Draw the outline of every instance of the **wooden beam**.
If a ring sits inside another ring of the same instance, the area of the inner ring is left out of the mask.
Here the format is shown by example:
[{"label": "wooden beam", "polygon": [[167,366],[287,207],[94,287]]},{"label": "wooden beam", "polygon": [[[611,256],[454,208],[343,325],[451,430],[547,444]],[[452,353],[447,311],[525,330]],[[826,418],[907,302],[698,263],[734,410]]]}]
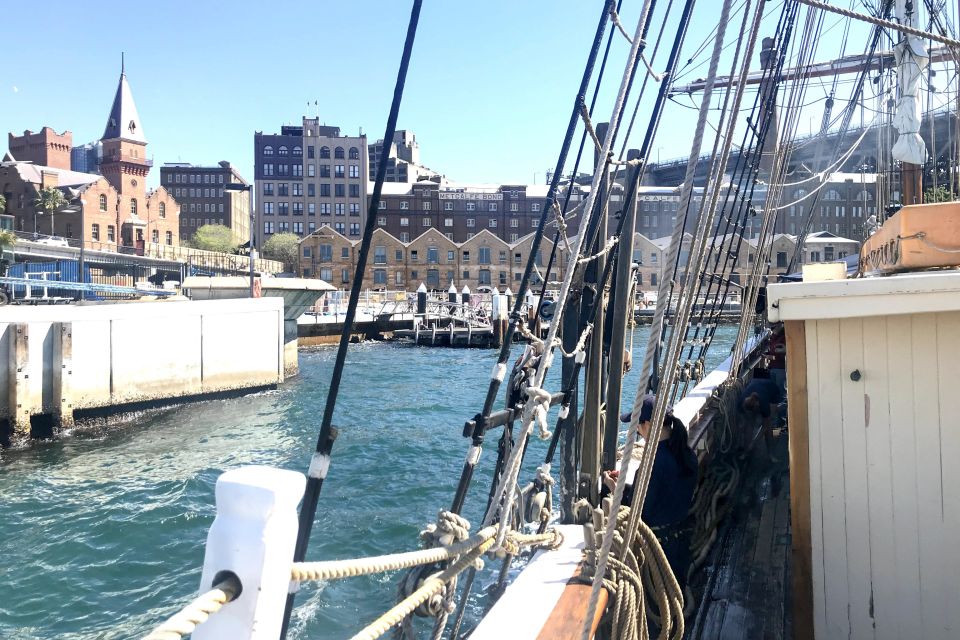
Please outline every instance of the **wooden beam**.
[{"label": "wooden beam", "polygon": [[[578,640],[582,639],[583,623],[586,616],[592,588],[590,584],[579,581],[580,567],[578,567],[576,574],[567,584],[560,598],[537,637],[537,640]],[[608,600],[608,593],[606,589],[601,589],[599,596],[598,604],[591,627],[593,631],[592,637],[596,632],[602,615],[606,608]]]},{"label": "wooden beam", "polygon": [[792,586],[793,638],[806,640],[813,638],[813,599],[809,461],[807,360],[805,326],[805,321],[789,321],[785,323],[788,396],[788,420],[792,547],[791,560]]}]

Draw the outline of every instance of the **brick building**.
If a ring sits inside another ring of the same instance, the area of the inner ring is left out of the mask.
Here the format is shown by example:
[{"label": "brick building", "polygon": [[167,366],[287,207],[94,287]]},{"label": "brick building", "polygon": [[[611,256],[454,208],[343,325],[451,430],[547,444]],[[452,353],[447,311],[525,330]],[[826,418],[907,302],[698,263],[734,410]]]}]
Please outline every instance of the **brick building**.
[{"label": "brick building", "polygon": [[190,240],[198,227],[210,224],[219,224],[230,228],[235,242],[240,245],[249,241],[250,221],[250,191],[224,190],[224,184],[236,184],[244,186],[248,184],[229,162],[222,161],[215,166],[200,166],[187,163],[166,163],[161,166],[161,183],[175,197],[180,207],[180,236],[183,241]]},{"label": "brick building", "polygon": [[[120,247],[141,248],[148,242],[170,245],[179,245],[177,202],[163,187],[153,191],[146,191],[146,178],[153,163],[146,156],[147,143],[126,77],[123,70],[101,142],[103,151],[100,175],[70,170],[70,133],[58,134],[46,127],[38,134],[10,136],[12,160],[0,165],[0,188],[7,199],[7,213],[14,216],[14,226],[18,231],[60,236],[85,242],[91,248],[117,251]],[[46,187],[60,189],[68,203],[63,210],[50,215],[35,208],[34,201],[40,190]]]},{"label": "brick building", "polygon": [[71,170],[72,133],[68,131],[59,134],[49,127],[44,127],[38,132],[34,133],[28,130],[18,137],[8,132],[8,147],[10,155],[17,161],[27,162],[56,169]]},{"label": "brick building", "polygon": [[259,247],[273,233],[291,232],[303,237],[312,233],[325,223],[343,236],[355,239],[360,238],[366,215],[368,175],[368,154],[366,136],[343,136],[338,127],[321,125],[318,118],[303,118],[300,126],[282,126],[279,134],[255,133],[255,178],[258,219],[255,242]]},{"label": "brick building", "polygon": [[[386,162],[385,181],[390,182],[415,183],[425,179],[432,180],[439,180],[439,174],[420,164],[419,147],[414,132],[407,130],[395,131],[393,140],[388,149],[388,154]],[[369,166],[369,181],[375,180],[380,158],[385,146],[384,140],[380,139],[368,146]]]}]

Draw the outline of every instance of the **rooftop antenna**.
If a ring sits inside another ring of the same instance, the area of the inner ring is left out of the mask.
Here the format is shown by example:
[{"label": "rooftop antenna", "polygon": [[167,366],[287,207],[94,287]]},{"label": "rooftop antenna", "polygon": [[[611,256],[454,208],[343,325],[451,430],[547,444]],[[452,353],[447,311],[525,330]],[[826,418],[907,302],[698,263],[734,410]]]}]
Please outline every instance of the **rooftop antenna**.
[{"label": "rooftop antenna", "polygon": [[125,75],[125,56],[124,52],[121,52],[121,75]]}]

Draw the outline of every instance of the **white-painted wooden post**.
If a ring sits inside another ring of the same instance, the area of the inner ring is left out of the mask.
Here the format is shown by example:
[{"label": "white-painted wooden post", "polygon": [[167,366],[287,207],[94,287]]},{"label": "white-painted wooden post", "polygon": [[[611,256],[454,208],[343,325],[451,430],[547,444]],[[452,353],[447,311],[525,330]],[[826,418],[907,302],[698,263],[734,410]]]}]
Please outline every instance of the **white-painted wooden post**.
[{"label": "white-painted wooden post", "polygon": [[291,569],[298,528],[297,506],[305,491],[305,477],[300,473],[261,466],[247,466],[225,472],[219,477],[216,487],[217,515],[208,535],[200,592],[208,592],[221,572],[232,571],[240,579],[242,590],[238,598],[213,615],[192,634],[193,640],[210,640],[228,638],[236,640],[274,640],[279,637],[285,603],[291,582]]}]

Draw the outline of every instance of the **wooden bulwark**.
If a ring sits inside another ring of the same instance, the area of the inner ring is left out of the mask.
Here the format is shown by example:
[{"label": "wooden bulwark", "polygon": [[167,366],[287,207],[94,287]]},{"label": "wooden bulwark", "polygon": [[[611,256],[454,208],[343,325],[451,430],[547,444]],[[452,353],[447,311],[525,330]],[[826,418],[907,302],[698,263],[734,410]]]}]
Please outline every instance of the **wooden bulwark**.
[{"label": "wooden bulwark", "polygon": [[889,273],[919,269],[960,266],[960,202],[905,206],[885,222],[882,227],[865,242],[860,253],[860,269],[862,273]]},{"label": "wooden bulwark", "polygon": [[801,321],[790,321],[785,323],[787,353],[786,358],[789,400],[788,405],[790,490],[791,504],[792,549],[791,564],[793,601],[792,605],[794,638],[801,640],[813,638],[813,597],[811,539],[810,470],[809,441],[808,435],[806,341],[805,323]]}]

